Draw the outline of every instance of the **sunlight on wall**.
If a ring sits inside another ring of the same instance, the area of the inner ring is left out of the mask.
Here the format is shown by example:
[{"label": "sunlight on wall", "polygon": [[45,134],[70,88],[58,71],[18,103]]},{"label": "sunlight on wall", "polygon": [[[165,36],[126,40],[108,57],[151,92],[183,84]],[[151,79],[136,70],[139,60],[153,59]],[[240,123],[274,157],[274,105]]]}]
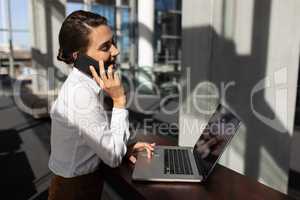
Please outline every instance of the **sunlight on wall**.
[{"label": "sunlight on wall", "polygon": [[272,157],[266,150],[263,146],[260,149],[261,156],[264,160],[264,162],[259,162],[259,167],[260,171],[259,180],[260,182],[276,189],[280,191],[285,192],[287,191],[287,186],[286,184],[282,184],[283,182],[286,183],[288,182],[288,177],[286,173],[281,169],[278,166]]},{"label": "sunlight on wall", "polygon": [[246,128],[243,123],[237,131],[237,135],[233,138],[231,142],[223,154],[218,163],[229,168],[239,173],[244,174],[245,165],[244,161],[245,149],[245,138]]}]

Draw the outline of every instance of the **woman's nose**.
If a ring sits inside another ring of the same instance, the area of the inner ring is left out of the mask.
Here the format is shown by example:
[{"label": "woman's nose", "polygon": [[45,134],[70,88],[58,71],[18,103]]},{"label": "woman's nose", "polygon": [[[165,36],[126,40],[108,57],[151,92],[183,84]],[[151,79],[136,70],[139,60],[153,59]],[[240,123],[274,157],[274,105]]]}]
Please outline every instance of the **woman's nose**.
[{"label": "woman's nose", "polygon": [[112,45],[111,52],[111,56],[115,56],[114,57],[118,55],[119,55],[120,52],[119,52],[118,48],[114,45]]}]

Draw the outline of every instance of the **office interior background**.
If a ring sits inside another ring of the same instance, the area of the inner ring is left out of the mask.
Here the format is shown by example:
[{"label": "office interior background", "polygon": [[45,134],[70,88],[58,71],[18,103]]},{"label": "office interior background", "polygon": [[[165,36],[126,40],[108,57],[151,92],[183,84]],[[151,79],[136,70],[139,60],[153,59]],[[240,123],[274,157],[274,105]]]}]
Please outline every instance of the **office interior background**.
[{"label": "office interior background", "polygon": [[[0,0],[0,66],[1,82],[0,111],[1,125],[0,129],[1,189],[4,195],[17,195],[18,199],[28,199],[44,195],[52,175],[47,166],[50,152],[50,127],[49,110],[71,68],[56,59],[58,48],[58,32],[65,17],[76,9],[88,10],[105,16],[116,35],[120,53],[118,60],[127,92],[133,94],[135,102],[128,105],[132,125],[131,131],[138,134],[143,130],[162,134],[175,140],[182,146],[193,146],[201,130],[187,125],[191,121],[195,120],[204,125],[209,120],[210,112],[199,112],[198,106],[206,111],[212,109],[220,102],[225,104],[241,117],[243,124],[237,136],[220,160],[221,164],[279,191],[300,198],[300,160],[299,156],[300,136],[300,106],[298,86],[300,27],[300,1],[296,0],[127,0]],[[107,198],[121,198],[107,185]],[[160,123],[172,125],[172,130],[160,127]],[[194,96],[200,96],[195,101]]]}]

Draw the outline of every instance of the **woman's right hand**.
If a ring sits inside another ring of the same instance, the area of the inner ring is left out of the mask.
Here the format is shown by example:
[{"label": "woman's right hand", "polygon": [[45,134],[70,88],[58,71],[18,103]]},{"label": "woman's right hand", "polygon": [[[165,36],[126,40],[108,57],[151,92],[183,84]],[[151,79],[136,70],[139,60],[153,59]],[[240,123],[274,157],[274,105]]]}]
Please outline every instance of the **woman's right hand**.
[{"label": "woman's right hand", "polygon": [[94,67],[90,65],[90,70],[92,74],[93,78],[104,91],[111,97],[113,101],[114,107],[119,108],[124,108],[126,104],[126,97],[125,95],[123,86],[120,80],[120,78],[118,74],[113,71],[113,65],[109,65],[107,72],[105,71],[104,67],[104,63],[101,59],[99,62],[100,70],[99,68],[100,74],[98,75]]},{"label": "woman's right hand", "polygon": [[136,143],[131,145],[127,147],[127,156],[132,163],[135,164],[137,159],[137,153],[141,151],[146,151],[147,153],[147,158],[150,159],[152,157],[154,149],[156,144],[154,143],[148,144],[150,143],[142,142],[138,142]]}]

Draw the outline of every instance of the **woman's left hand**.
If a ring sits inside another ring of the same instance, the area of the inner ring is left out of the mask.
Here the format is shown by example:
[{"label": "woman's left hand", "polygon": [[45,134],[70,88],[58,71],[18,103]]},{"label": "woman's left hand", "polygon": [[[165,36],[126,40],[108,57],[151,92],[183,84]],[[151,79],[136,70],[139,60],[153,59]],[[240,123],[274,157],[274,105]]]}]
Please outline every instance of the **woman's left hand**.
[{"label": "woman's left hand", "polygon": [[128,147],[128,152],[127,154],[130,161],[134,164],[135,164],[136,160],[136,154],[141,151],[147,151],[147,157],[150,159],[152,156],[154,150],[155,144],[156,143],[151,143],[151,144],[144,142],[138,142]]}]

